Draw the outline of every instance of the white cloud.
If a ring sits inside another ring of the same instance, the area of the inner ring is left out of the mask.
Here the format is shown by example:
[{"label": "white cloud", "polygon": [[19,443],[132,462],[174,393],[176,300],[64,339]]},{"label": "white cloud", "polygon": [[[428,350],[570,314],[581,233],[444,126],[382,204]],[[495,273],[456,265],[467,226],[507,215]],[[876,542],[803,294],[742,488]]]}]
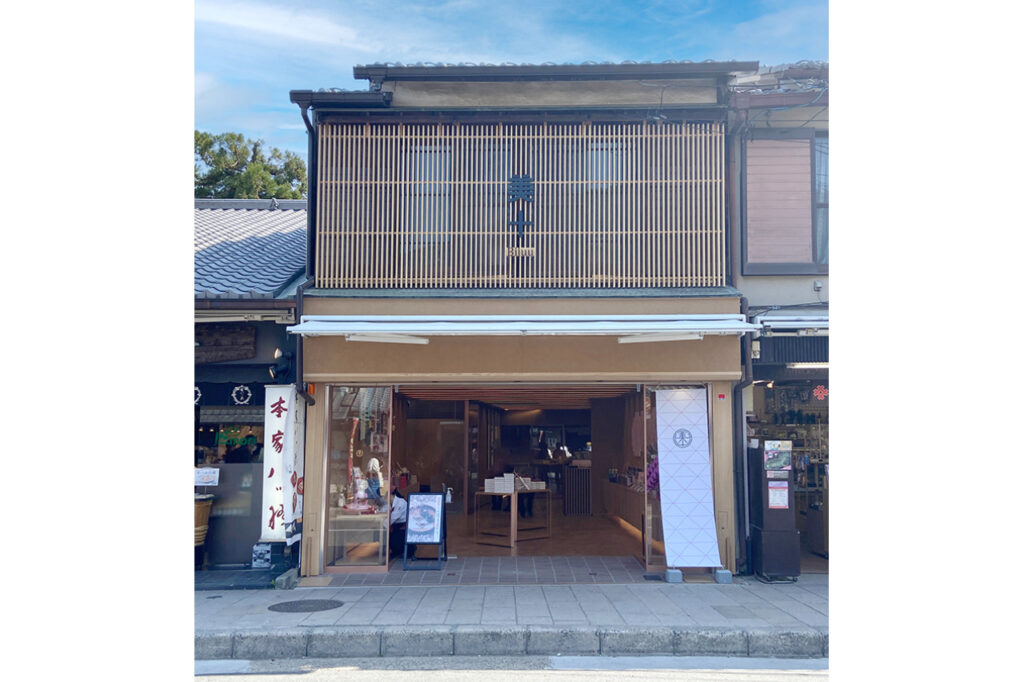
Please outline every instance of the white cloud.
[{"label": "white cloud", "polygon": [[200,0],[195,7],[195,23],[212,23],[243,31],[261,33],[274,38],[305,43],[314,43],[345,47],[360,51],[368,51],[376,48],[375,42],[367,40],[351,27],[340,23],[325,14],[307,12],[254,2],[218,2],[214,0]]}]

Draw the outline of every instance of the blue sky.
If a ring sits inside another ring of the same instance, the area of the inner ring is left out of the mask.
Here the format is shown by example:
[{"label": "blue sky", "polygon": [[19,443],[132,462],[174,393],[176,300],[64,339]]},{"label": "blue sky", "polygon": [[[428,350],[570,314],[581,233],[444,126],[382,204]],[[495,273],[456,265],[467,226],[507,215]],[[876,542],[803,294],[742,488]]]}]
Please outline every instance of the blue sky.
[{"label": "blue sky", "polygon": [[828,59],[828,8],[826,0],[514,0],[506,3],[493,0],[291,0],[195,0],[195,128],[209,132],[240,132],[306,156],[306,134],[297,107],[288,101],[290,89],[342,88],[364,90],[368,82],[352,79],[352,66],[385,62],[560,63],[685,60],[755,60],[764,65]]}]

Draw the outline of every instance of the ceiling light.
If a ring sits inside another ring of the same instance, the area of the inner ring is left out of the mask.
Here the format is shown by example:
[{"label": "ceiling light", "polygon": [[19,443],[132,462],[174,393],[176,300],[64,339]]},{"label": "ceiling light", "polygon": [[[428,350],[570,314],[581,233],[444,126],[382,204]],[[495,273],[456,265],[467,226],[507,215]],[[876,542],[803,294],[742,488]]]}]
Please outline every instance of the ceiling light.
[{"label": "ceiling light", "polygon": [[642,334],[618,337],[618,343],[642,343],[671,341],[694,340],[702,340],[704,335],[702,332],[684,332],[680,333],[660,333]]},{"label": "ceiling light", "polygon": [[829,362],[796,362],[794,363],[787,363],[785,368],[792,369],[828,369],[829,365]]},{"label": "ceiling light", "polygon": [[419,337],[399,335],[377,334],[349,334],[344,336],[347,341],[356,342],[398,343],[403,344],[427,345],[430,339]]}]

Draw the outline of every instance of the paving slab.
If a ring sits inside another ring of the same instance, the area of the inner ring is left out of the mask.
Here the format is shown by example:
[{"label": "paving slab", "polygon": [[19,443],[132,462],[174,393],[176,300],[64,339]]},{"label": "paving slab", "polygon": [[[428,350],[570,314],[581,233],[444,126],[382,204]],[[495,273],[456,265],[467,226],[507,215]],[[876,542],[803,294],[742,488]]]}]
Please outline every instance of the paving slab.
[{"label": "paving slab", "polygon": [[[694,584],[641,583],[626,585],[397,585],[325,587],[300,587],[290,590],[237,591],[197,590],[195,602],[195,655],[197,660],[400,655],[508,654],[705,655],[793,657],[826,657],[828,653],[827,575],[812,584],[767,584],[737,575],[733,584]],[[333,599],[344,602],[342,607],[309,613],[270,612],[269,605],[304,599]]]}]

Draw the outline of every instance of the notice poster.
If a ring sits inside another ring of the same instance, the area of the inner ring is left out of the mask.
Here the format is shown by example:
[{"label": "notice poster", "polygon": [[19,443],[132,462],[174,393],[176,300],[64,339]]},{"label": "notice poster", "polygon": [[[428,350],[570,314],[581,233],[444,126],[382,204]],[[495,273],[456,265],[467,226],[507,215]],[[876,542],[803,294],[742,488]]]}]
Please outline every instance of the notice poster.
[{"label": "notice poster", "polygon": [[674,567],[718,567],[722,566],[715,519],[711,472],[707,393],[705,388],[682,388],[655,391],[658,456],[658,483],[667,566]]},{"label": "notice poster", "polygon": [[253,546],[252,559],[252,568],[270,568],[272,564],[271,560],[272,556],[271,551],[271,544],[259,543]]},{"label": "notice poster", "polygon": [[218,486],[220,469],[218,468],[211,467],[209,468],[199,468],[195,469],[195,486]]},{"label": "notice poster", "polygon": [[788,509],[789,491],[789,481],[768,481],[768,509]]},{"label": "notice poster", "polygon": [[773,470],[791,470],[792,466],[792,441],[786,440],[764,440],[764,468],[766,471]]},{"label": "notice poster", "polygon": [[406,542],[413,544],[440,544],[443,519],[444,499],[442,493],[410,493],[408,502]]}]

